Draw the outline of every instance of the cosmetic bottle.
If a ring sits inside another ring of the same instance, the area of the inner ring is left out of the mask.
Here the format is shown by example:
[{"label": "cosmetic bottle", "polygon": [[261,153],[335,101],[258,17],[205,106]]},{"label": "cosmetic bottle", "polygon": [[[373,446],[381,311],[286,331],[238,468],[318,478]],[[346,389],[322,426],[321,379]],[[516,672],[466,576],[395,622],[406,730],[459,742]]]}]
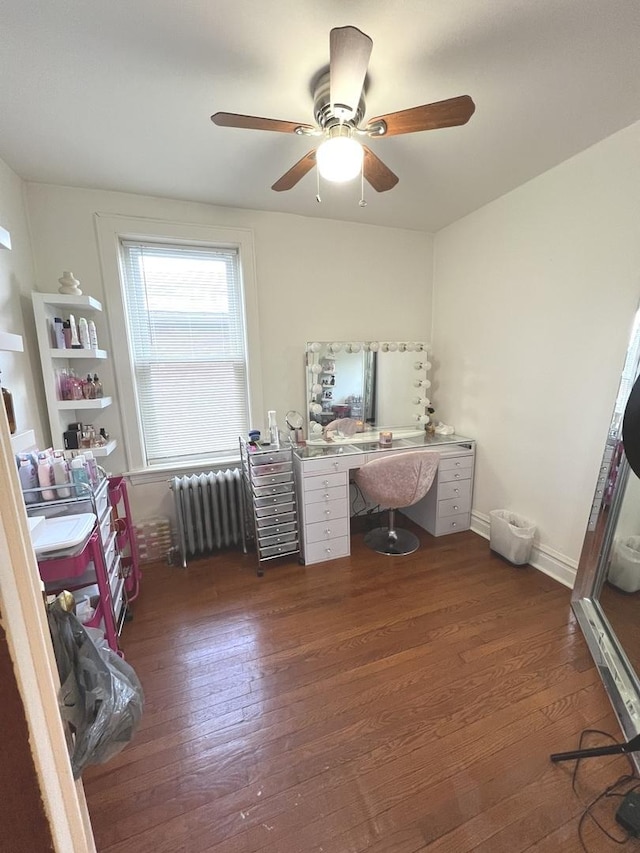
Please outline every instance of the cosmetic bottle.
[{"label": "cosmetic bottle", "polygon": [[[53,478],[55,486],[61,486],[70,482],[69,466],[66,460],[62,454],[58,452],[54,454],[52,467],[53,469]],[[56,490],[58,499],[67,498],[71,496],[71,488],[57,488]]]},{"label": "cosmetic bottle", "polygon": [[8,421],[10,433],[13,434],[16,432],[16,425],[15,412],[13,402],[13,398],[11,392],[3,386],[1,384],[1,378],[0,380],[1,391]]},{"label": "cosmetic bottle", "polygon": [[87,449],[83,454],[85,458],[85,465],[91,485],[95,487],[98,483],[98,469],[96,460],[92,451]]},{"label": "cosmetic bottle", "polygon": [[79,340],[75,318],[73,314],[69,314],[69,323],[71,334],[71,348],[79,349],[83,347],[82,346]]},{"label": "cosmetic bottle", "polygon": [[90,343],[88,325],[86,318],[82,317],[78,321],[78,331],[80,344],[82,348],[89,349],[90,347]]},{"label": "cosmetic bottle", "polygon": [[103,440],[105,444],[109,441],[109,433],[107,432],[106,431],[104,427],[99,429],[99,434],[100,436]]},{"label": "cosmetic bottle", "polygon": [[55,494],[54,489],[47,488],[53,484],[53,473],[49,454],[44,452],[39,455],[37,472],[39,485],[43,490],[41,493],[42,499],[46,501],[55,499]]},{"label": "cosmetic bottle", "polygon": [[98,350],[98,343],[96,327],[94,320],[88,320],[88,330],[89,336],[90,348]]},{"label": "cosmetic bottle", "polygon": [[[71,460],[71,474],[72,482],[77,486],[90,486],[90,481],[88,472],[85,466],[84,456],[80,455]],[[84,490],[81,487],[75,490],[78,495],[82,494]]]},{"label": "cosmetic bottle", "polygon": [[63,321],[63,332],[64,348],[71,348],[72,344],[71,329],[71,325],[69,320]]},{"label": "cosmetic bottle", "polygon": [[24,499],[27,504],[39,502],[41,499],[40,492],[30,491],[39,487],[37,468],[31,454],[20,455],[20,466],[18,471],[21,487],[24,493]]},{"label": "cosmetic bottle", "polygon": [[96,399],[97,395],[97,391],[95,383],[90,374],[87,374],[87,377],[83,384],[83,398],[89,400]]},{"label": "cosmetic bottle", "polygon": [[103,391],[103,387],[101,382],[97,374],[94,374],[93,381],[95,386],[96,394],[96,398],[103,398],[104,394]]},{"label": "cosmetic bottle", "polygon": [[62,318],[56,317],[54,320],[54,324],[53,328],[54,332],[54,344],[55,348],[63,349],[67,347],[66,346],[64,335],[63,322]]},{"label": "cosmetic bottle", "polygon": [[269,442],[277,446],[280,442],[280,437],[278,433],[278,425],[276,421],[276,414],[273,409],[269,409],[267,413],[267,418],[269,429]]}]

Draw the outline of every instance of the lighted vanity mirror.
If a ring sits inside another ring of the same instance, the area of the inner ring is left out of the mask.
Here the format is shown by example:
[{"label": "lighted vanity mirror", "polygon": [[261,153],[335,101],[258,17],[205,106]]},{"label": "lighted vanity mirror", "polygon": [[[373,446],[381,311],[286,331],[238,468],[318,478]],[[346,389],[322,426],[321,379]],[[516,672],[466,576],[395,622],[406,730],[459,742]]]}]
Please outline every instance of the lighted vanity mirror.
[{"label": "lighted vanity mirror", "polygon": [[350,418],[360,423],[357,435],[349,437],[350,442],[371,440],[372,435],[382,428],[388,429],[401,428],[404,437],[423,432],[428,419],[426,411],[430,403],[429,397],[430,381],[428,376],[431,366],[428,360],[428,346],[422,342],[378,342],[366,341],[334,342],[308,342],[306,348],[307,422],[307,440],[321,439],[324,427],[332,421],[342,418]]}]

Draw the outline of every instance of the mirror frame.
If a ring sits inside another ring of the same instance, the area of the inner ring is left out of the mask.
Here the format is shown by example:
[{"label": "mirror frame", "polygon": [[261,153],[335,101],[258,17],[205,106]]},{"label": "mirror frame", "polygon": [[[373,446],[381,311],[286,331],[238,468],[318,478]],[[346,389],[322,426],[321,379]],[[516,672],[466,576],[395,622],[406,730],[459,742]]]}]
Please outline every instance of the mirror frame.
[{"label": "mirror frame", "polygon": [[[422,341],[417,342],[337,341],[315,341],[306,343],[305,351],[306,397],[306,422],[307,436],[311,437],[311,423],[315,420],[312,405],[322,405],[319,398],[312,390],[317,381],[317,375],[312,373],[314,365],[319,365],[323,351],[330,351],[335,347],[334,352],[362,353],[366,356],[378,356],[383,353],[404,352],[414,353],[417,361],[423,364],[423,368],[416,367],[415,380],[421,380],[421,387],[407,382],[407,399],[414,397],[420,398],[420,402],[414,402],[415,409],[414,420],[417,425],[429,423],[427,409],[431,402],[429,398],[431,382],[428,378],[431,369],[429,345]],[[372,398],[367,402],[366,395],[367,372],[365,368],[363,372],[363,410],[361,420],[374,426],[380,425],[372,419],[370,408],[375,397],[375,388],[370,388]],[[374,381],[369,374],[369,382]]]},{"label": "mirror frame", "polygon": [[[580,626],[626,740],[640,735],[640,679],[604,611],[599,600],[607,575],[612,546],[629,476],[634,476],[622,450],[618,465],[615,450],[620,447],[622,440],[622,417],[632,386],[639,379],[640,361],[640,310],[635,319],[606,444],[571,598],[571,606]],[[606,486],[613,481],[610,503],[604,500]],[[640,772],[640,756],[634,753],[630,756]]]}]

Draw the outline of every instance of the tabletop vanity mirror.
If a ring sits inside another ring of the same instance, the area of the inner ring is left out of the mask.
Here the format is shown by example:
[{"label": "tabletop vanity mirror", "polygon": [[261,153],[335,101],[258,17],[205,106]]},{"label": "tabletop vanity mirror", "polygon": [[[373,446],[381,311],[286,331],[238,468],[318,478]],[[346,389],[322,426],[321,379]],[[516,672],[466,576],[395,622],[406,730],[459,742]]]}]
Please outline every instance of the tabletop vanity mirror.
[{"label": "tabletop vanity mirror", "polygon": [[[572,606],[608,693],[626,739],[630,740],[640,734],[640,575],[640,466],[637,461],[640,454],[640,377],[640,313],[635,321],[605,447],[595,496],[584,542],[572,597]],[[634,753],[635,764],[640,766],[640,754]]]},{"label": "tabletop vanity mirror", "polygon": [[326,341],[306,343],[307,437],[309,441],[322,440],[323,428],[336,419],[349,418],[358,422],[358,432],[350,438],[350,443],[368,441],[377,436],[380,429],[402,429],[402,435],[420,434],[428,421],[427,412],[431,382],[429,376],[428,346],[422,342]]}]

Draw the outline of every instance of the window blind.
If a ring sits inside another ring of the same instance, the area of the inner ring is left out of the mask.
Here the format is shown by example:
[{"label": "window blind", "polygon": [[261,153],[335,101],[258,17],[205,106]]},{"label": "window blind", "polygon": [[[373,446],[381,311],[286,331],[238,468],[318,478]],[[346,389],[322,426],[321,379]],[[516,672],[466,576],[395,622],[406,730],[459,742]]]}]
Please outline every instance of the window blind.
[{"label": "window blind", "polygon": [[148,465],[189,460],[237,451],[238,435],[248,431],[248,399],[245,326],[238,251],[232,248],[200,247],[121,241],[123,283],[128,329],[141,425]]}]

